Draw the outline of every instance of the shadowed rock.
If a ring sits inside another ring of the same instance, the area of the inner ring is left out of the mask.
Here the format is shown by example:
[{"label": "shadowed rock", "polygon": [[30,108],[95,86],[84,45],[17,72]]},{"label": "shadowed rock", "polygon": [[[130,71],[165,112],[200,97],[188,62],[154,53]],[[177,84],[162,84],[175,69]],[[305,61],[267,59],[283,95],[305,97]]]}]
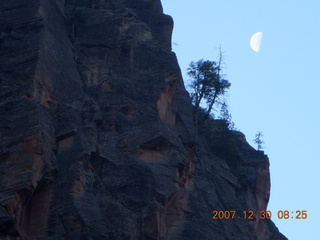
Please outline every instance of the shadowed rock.
[{"label": "shadowed rock", "polygon": [[[271,221],[258,218],[259,211],[266,210],[270,191],[269,161],[266,155],[251,148],[241,133],[228,131],[227,126],[218,121],[207,122],[196,138],[192,115],[191,99],[185,89],[175,54],[171,50],[172,18],[164,14],[159,0],[65,0],[31,1],[14,0],[2,2],[0,6],[0,213],[0,239],[140,239],[152,240],[175,239],[249,239],[285,239]],[[255,219],[212,219],[212,210],[254,211]]]}]

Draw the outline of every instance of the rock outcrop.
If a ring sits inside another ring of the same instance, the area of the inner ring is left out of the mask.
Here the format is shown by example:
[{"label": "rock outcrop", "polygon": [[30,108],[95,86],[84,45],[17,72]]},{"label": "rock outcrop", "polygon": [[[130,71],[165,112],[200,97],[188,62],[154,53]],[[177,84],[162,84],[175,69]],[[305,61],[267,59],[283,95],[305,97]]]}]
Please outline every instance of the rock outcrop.
[{"label": "rock outcrop", "polygon": [[[207,129],[197,137],[193,122],[191,101],[185,89],[175,54],[171,50],[172,17],[164,14],[159,0],[12,0],[0,2],[0,227],[0,239],[134,239],[138,240],[189,239],[233,239],[250,240],[285,239],[270,220],[258,218],[258,212],[266,209],[269,198],[270,183],[269,162],[266,156],[250,147],[241,133],[227,131],[227,126],[217,120],[206,124]],[[240,214],[244,211],[254,211],[254,219],[212,219],[214,210],[222,211],[233,210]]]}]

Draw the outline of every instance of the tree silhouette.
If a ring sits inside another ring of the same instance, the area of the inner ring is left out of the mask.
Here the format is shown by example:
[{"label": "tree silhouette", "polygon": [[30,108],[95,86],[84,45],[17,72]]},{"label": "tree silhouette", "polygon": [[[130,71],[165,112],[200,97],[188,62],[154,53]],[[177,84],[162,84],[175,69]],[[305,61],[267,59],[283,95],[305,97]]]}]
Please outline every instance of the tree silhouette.
[{"label": "tree silhouette", "polygon": [[192,81],[190,86],[192,91],[191,96],[196,112],[196,124],[198,124],[198,114],[201,103],[205,100],[207,104],[206,115],[204,116],[209,117],[215,103],[217,103],[219,96],[224,95],[231,85],[228,80],[223,79],[220,73],[221,69],[222,57],[221,50],[220,55],[218,63],[214,61],[204,60],[202,59],[196,62],[191,62],[187,74],[191,77]]},{"label": "tree silhouette", "polygon": [[232,116],[229,112],[228,106],[226,102],[227,101],[223,101],[220,110],[220,116],[218,118],[226,121],[228,125],[229,130],[233,130],[236,131],[236,129],[233,121],[232,120]]},{"label": "tree silhouette", "polygon": [[261,131],[260,131],[255,135],[255,139],[253,140],[257,145],[257,150],[259,151],[264,148],[264,147],[261,145],[265,143],[264,142],[261,138],[263,137],[263,135]]}]

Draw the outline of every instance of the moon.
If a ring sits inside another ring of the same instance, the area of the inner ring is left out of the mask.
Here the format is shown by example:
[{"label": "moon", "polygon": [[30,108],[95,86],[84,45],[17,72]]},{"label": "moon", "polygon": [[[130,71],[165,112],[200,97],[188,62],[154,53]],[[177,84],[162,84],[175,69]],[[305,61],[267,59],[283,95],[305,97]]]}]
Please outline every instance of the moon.
[{"label": "moon", "polygon": [[259,52],[261,47],[262,41],[262,37],[263,33],[261,32],[255,32],[257,33],[253,34],[250,40],[250,45],[253,51],[254,50],[255,52]]}]

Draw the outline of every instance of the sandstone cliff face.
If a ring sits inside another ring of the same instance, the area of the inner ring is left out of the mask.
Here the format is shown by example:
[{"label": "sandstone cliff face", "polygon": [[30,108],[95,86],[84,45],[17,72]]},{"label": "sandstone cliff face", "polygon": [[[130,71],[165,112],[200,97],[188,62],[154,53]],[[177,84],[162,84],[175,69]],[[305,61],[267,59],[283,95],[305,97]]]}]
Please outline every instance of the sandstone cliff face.
[{"label": "sandstone cliff face", "polygon": [[[270,183],[268,157],[250,147],[241,133],[233,133],[233,161],[222,158],[219,149],[227,146],[222,139],[227,128],[217,121],[208,126],[215,134],[209,138],[201,132],[197,143],[192,117],[192,104],[184,86],[175,54],[171,50],[171,36],[173,25],[171,17],[164,14],[159,0],[14,0],[0,2],[0,226],[1,239],[142,239],[150,240],[171,239],[285,239],[271,221],[256,219],[212,220],[212,210],[260,211],[266,209],[269,198]],[[217,141],[216,148],[207,148],[208,139]]]}]

